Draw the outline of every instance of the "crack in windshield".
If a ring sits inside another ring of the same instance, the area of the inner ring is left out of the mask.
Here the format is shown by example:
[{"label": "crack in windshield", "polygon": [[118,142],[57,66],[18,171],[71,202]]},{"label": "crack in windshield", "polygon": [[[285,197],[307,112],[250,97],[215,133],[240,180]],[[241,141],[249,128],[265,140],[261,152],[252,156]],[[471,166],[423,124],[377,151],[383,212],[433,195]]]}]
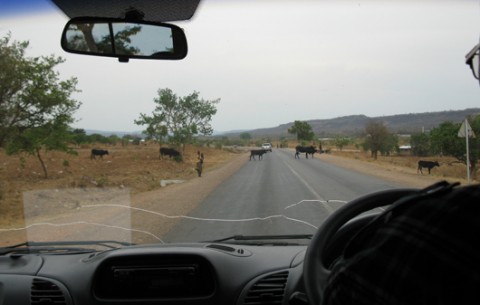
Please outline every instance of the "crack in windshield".
[{"label": "crack in windshield", "polygon": [[112,225],[101,223],[97,223],[85,221],[74,221],[76,222],[62,223],[50,223],[46,222],[40,223],[34,223],[27,226],[18,228],[2,229],[0,227],[0,232],[18,231],[27,230],[35,227],[42,226],[63,227],[67,226],[84,225],[89,225],[101,227],[110,228],[146,234],[156,239],[162,243],[164,243],[162,239],[154,234],[150,232],[142,230]]},{"label": "crack in windshield", "polygon": [[[178,221],[187,221],[202,222],[207,224],[218,223],[233,223],[264,222],[268,227],[274,220],[285,220],[315,230],[319,229],[317,223],[280,212],[264,216],[257,216],[241,218],[200,217],[193,212],[186,215],[180,215],[170,214],[155,210],[155,204],[151,208],[131,206],[129,191],[116,189],[87,190],[56,189],[24,192],[24,207],[25,225],[9,228],[0,228],[0,232],[8,232],[25,231],[25,240],[37,241],[107,239],[115,240],[132,243],[133,235],[142,242],[153,242],[166,243],[164,235],[178,227]],[[314,209],[318,207],[325,211],[327,217],[335,210],[335,204],[346,204],[345,200],[327,200],[305,199],[282,208],[283,211],[297,209],[303,206],[311,205]],[[196,230],[202,230],[203,225],[194,224],[190,226]],[[154,221],[139,214],[152,215],[156,217]],[[158,217],[164,218],[162,222],[158,222]],[[49,226],[52,231],[45,232]],[[161,228],[163,223],[166,228]]]}]

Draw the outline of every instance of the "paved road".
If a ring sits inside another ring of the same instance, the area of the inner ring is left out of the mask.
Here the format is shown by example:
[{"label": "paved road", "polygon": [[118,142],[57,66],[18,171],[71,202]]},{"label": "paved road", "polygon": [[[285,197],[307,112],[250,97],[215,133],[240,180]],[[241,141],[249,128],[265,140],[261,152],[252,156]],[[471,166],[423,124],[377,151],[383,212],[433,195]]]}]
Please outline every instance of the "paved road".
[{"label": "paved road", "polygon": [[188,215],[189,219],[184,219],[164,237],[164,241],[169,242],[202,241],[213,240],[233,235],[286,234],[314,233],[321,222],[337,208],[348,201],[371,192],[403,186],[384,181],[374,177],[350,171],[324,162],[317,156],[313,159],[306,159],[303,154],[300,159],[295,159],[291,150],[283,149],[274,149],[272,153],[266,154],[262,160],[250,161],[215,190],[194,210]]}]

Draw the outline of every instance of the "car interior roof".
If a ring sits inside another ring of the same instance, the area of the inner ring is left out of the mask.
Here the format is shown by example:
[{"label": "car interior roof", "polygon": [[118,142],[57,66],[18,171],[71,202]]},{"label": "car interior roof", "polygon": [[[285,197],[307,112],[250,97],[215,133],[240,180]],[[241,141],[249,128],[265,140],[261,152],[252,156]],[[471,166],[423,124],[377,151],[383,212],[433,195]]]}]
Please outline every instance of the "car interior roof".
[{"label": "car interior roof", "polygon": [[199,4],[200,0],[184,0],[180,1],[172,0],[159,0],[155,1],[147,0],[139,0],[135,1],[133,6],[131,0],[117,0],[113,1],[107,0],[82,0],[80,6],[78,0],[52,0],[54,4],[58,7],[70,18],[87,16],[92,17],[125,18],[125,13],[132,10],[135,10],[143,14],[143,20],[161,22],[189,20],[195,12]]}]

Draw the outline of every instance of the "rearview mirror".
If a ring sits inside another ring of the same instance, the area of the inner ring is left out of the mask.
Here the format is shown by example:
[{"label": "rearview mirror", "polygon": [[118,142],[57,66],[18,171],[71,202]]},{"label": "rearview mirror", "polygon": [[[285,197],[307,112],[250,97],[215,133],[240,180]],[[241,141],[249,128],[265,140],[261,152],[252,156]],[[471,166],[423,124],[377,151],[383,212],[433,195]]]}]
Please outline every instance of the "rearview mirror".
[{"label": "rearview mirror", "polygon": [[69,21],[66,25],[62,34],[61,45],[66,52],[88,55],[113,57],[117,57],[122,62],[128,62],[130,58],[147,59],[157,59],[176,60],[185,58],[187,54],[187,43],[185,35],[182,29],[175,25],[170,24],[140,21],[130,22],[121,19],[86,17],[77,17]]}]

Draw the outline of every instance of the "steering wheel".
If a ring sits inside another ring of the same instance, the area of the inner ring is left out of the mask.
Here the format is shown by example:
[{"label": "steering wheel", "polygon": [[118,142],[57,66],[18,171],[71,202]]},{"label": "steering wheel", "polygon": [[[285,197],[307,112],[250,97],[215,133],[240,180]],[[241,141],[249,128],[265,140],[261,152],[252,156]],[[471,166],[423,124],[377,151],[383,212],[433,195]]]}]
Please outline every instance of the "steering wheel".
[{"label": "steering wheel", "polygon": [[324,259],[327,247],[334,238],[337,231],[347,222],[356,216],[362,213],[375,208],[391,204],[403,197],[419,191],[416,189],[393,189],[373,193],[355,199],[338,209],[328,217],[326,221],[321,225],[312,239],[305,254],[303,272],[303,276],[307,297],[311,304],[317,305],[321,304],[328,277],[332,271],[324,264]]}]

